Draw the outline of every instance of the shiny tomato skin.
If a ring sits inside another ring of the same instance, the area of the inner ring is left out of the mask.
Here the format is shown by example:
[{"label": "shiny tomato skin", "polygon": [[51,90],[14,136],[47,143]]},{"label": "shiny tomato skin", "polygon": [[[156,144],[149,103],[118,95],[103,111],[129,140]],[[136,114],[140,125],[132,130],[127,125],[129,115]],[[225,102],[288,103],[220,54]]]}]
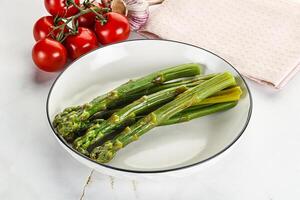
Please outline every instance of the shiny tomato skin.
[{"label": "shiny tomato skin", "polygon": [[78,16],[78,25],[81,27],[92,28],[94,26],[95,22],[95,14],[93,13],[88,13],[83,15],[82,14],[79,18]]},{"label": "shiny tomato skin", "polygon": [[[73,5],[69,5],[69,7],[67,7],[66,0],[44,0],[44,3],[45,7],[50,14],[54,16],[66,17],[70,17],[70,16],[74,15],[80,11]],[[78,5],[80,4],[80,0],[74,0],[74,2]]]},{"label": "shiny tomato skin", "polygon": [[[52,36],[48,34],[53,30],[54,26],[55,28],[54,21],[54,17],[52,16],[43,16],[45,17],[41,17],[34,25],[33,30],[34,39],[37,41],[44,38],[49,37],[47,36],[51,37]],[[56,29],[58,30],[53,31],[53,35],[56,36],[60,33],[61,29]],[[62,21],[57,24],[59,25],[63,23]],[[67,29],[65,29],[65,34],[67,31]]]},{"label": "shiny tomato skin", "polygon": [[[88,28],[93,29],[95,22],[96,15],[92,12],[88,13],[87,13],[78,17],[78,23],[79,27],[84,27]],[[103,5],[99,3],[94,3],[96,7],[103,8]]]},{"label": "shiny tomato skin", "polygon": [[62,44],[55,40],[49,38],[46,38],[39,40],[34,46],[32,50],[32,58],[34,62],[38,68],[44,71],[51,72],[55,72],[60,70],[63,69],[67,62],[67,52],[65,48]]},{"label": "shiny tomato skin", "polygon": [[94,32],[87,28],[83,27],[79,27],[78,29],[78,33],[75,35],[68,36],[64,44],[68,52],[69,57],[73,60],[81,56],[82,55],[87,53],[94,49],[95,49],[99,46],[98,43],[96,35],[95,36]]},{"label": "shiny tomato skin", "polygon": [[45,17],[41,17],[34,25],[33,30],[34,39],[37,41],[41,39],[46,38],[48,35],[52,30],[54,26],[54,20],[53,16],[43,16]]},{"label": "shiny tomato skin", "polygon": [[97,20],[95,24],[95,32],[98,38],[98,40],[101,44],[105,44],[103,45],[119,42],[128,39],[130,32],[130,26],[126,17],[122,15],[117,13],[110,12],[105,15],[107,19],[107,21],[103,26],[100,21]]}]

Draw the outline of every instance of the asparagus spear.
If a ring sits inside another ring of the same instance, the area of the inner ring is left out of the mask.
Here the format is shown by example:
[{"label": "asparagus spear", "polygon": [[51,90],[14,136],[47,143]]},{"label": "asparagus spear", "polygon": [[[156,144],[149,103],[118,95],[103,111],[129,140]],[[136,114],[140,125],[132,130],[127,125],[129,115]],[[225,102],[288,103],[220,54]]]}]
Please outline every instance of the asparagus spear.
[{"label": "asparagus spear", "polygon": [[162,126],[168,125],[185,122],[204,116],[221,111],[224,111],[229,109],[237,105],[238,101],[234,101],[232,102],[219,103],[203,107],[202,105],[200,106],[196,106],[188,108],[185,110],[175,115],[169,119],[165,121],[164,121],[159,125]]},{"label": "asparagus spear", "polygon": [[197,82],[195,83],[200,83],[200,81],[205,81],[210,79],[219,74],[215,73],[215,74],[201,75],[196,76],[194,77],[181,80],[174,81],[161,84],[150,88],[145,91],[141,91],[143,92],[141,93],[146,92],[146,94],[150,94],[166,89],[174,87],[176,87],[187,84],[191,84]]},{"label": "asparagus spear", "polygon": [[[239,100],[242,93],[242,89],[238,86],[234,86],[236,87],[229,88],[218,92],[212,96],[207,98],[202,101],[194,103],[196,104],[189,108],[186,109],[189,110],[195,110],[201,112],[201,108],[205,107],[206,106],[210,106],[214,104],[221,103],[230,102]],[[100,113],[99,115],[95,114],[92,118],[99,121],[95,122],[92,119],[92,121],[87,123],[86,128],[87,129],[94,125],[98,123],[101,123],[106,120],[99,120],[104,118],[102,117],[106,115],[110,116],[114,113],[118,111],[118,109],[114,109],[116,110],[111,110],[107,111],[103,114]],[[198,84],[196,83],[198,82],[191,82],[186,85],[188,87],[192,87],[194,83]],[[142,117],[144,116],[137,116],[135,119],[136,121]],[[165,122],[165,124],[170,123],[169,120]],[[147,114],[152,111],[149,111]],[[181,112],[185,112],[185,109],[184,111]]]},{"label": "asparagus spear", "polygon": [[127,104],[145,95],[153,94],[153,93],[166,89],[174,87],[176,87],[187,84],[192,84],[196,82],[199,83],[202,81],[208,80],[209,79],[217,75],[218,74],[210,74],[206,75],[200,75],[182,80],[175,81],[164,83],[160,85],[156,85],[146,90],[143,90],[143,91],[131,94],[128,94],[126,98],[111,105],[112,109],[121,105]]},{"label": "asparagus spear", "polygon": [[[221,103],[211,104],[203,104],[190,107],[185,110],[182,111],[172,117],[159,125],[160,126],[170,125],[173,124],[185,122],[204,116],[217,112],[227,110],[237,105],[238,101],[237,102],[238,98],[233,101],[225,101]],[[89,128],[105,121],[104,119],[95,119],[95,121],[93,121],[89,124]],[[136,116],[133,122],[145,117],[146,116]]]},{"label": "asparagus spear", "polygon": [[[193,106],[175,115],[169,119],[161,123],[159,126],[171,125],[174,124],[186,122],[200,117],[208,115],[214,113],[227,110],[237,105],[238,101],[230,101],[232,102],[228,102],[204,105]],[[90,125],[89,123],[89,128],[105,121],[104,119],[96,119],[96,121],[93,121]],[[131,122],[134,122],[144,117],[145,116],[138,116]]]},{"label": "asparagus spear", "polygon": [[93,149],[90,155],[91,158],[100,163],[105,163],[110,161],[115,155],[117,151],[134,141],[151,129],[163,123],[170,118],[180,112],[191,106],[195,101],[199,102],[204,99],[225,88],[232,86],[236,84],[234,77],[230,73],[226,72],[211,79],[202,83],[199,85],[190,89],[179,95],[175,99],[149,114],[130,127],[126,127],[117,137],[104,143],[104,144]]},{"label": "asparagus spear", "polygon": [[[124,100],[111,105],[111,109],[98,112],[89,118],[92,119],[106,119],[110,116],[115,112],[117,111],[116,107],[120,105],[128,104],[128,102],[132,102],[132,101],[136,100],[145,95],[149,95],[162,90],[180,86],[182,85],[186,85],[187,87],[191,87],[195,86],[203,81],[207,80],[219,74],[215,73],[217,74],[199,75],[191,78],[187,78],[183,80],[180,80],[171,82],[163,83],[164,84],[154,86],[146,90],[136,93],[132,94],[128,94]],[[76,106],[78,107],[71,107],[64,110],[67,112],[62,112],[59,116],[63,116],[70,112],[80,110],[78,109],[83,108],[80,106]],[[85,127],[90,125],[89,124],[89,123],[93,123],[93,121],[87,122],[88,123],[81,125]]]},{"label": "asparagus spear", "polygon": [[[158,91],[164,90],[170,88],[178,87],[182,85],[184,85],[187,87],[193,87],[200,83],[213,77],[218,74],[211,74],[207,75],[200,75],[195,77],[177,81],[165,83],[161,85],[159,85],[149,89],[150,90],[143,91],[139,93],[126,98],[126,101],[130,99],[133,101],[134,100],[139,98],[137,97],[141,97],[144,95],[152,94]],[[101,111],[96,113],[92,116],[85,122],[83,122],[81,126],[81,130],[77,131],[73,136],[73,134],[68,137],[64,137],[67,141],[71,142],[78,137],[84,135],[84,131],[97,124],[101,123],[107,119],[114,113],[118,111],[120,109],[108,109],[110,110]],[[157,108],[154,108],[147,110],[147,112],[141,114],[146,114]],[[225,95],[224,98],[226,98],[226,95],[231,95],[230,92],[226,92],[229,93]],[[129,103],[124,102],[121,104],[125,105]],[[214,103],[214,101],[210,99],[210,103]],[[221,97],[218,101],[222,102],[222,101]],[[116,107],[116,105],[113,106]]]},{"label": "asparagus spear", "polygon": [[242,91],[240,87],[238,86],[234,86],[236,87],[229,88],[218,92],[212,96],[205,99],[203,101],[195,102],[194,106],[199,105],[209,104],[213,104],[227,102],[235,101],[239,100],[242,93]]},{"label": "asparagus spear", "polygon": [[137,100],[114,113],[109,119],[104,121],[101,123],[94,126],[87,131],[85,135],[76,139],[73,144],[74,148],[80,152],[87,155],[89,154],[88,149],[90,146],[98,142],[103,138],[112,133],[115,128],[120,126],[130,119],[134,119],[138,115],[146,110],[161,104],[168,102],[172,100],[179,94],[189,89],[184,85],[178,87],[166,89],[148,96],[145,96]]},{"label": "asparagus spear", "polygon": [[153,73],[141,78],[134,80],[132,80],[118,87],[104,95],[100,96],[96,98],[90,102],[81,106],[72,107],[66,109],[55,117],[53,124],[60,135],[67,138],[73,135],[77,131],[81,130],[82,124],[86,122],[92,115],[100,111],[104,110],[112,104],[124,99],[127,95],[132,94],[146,90],[151,87],[161,84],[168,81],[184,77],[188,77],[192,76],[199,75],[202,70],[201,65],[192,63],[190,64],[185,64],[169,68]]},{"label": "asparagus spear", "polygon": [[[239,86],[234,86],[236,87],[229,88],[218,92],[212,96],[207,98],[195,105],[179,113],[172,117],[168,120],[161,124],[160,126],[164,125],[168,125],[182,122],[190,120],[208,114],[206,113],[221,111],[223,107],[224,109],[228,109],[234,106],[236,102],[240,99],[242,92]],[[102,117],[110,116],[119,110],[109,110],[99,114],[99,115],[95,114],[92,121],[88,122],[84,128],[86,130],[98,124],[100,124],[105,121]],[[137,116],[130,122],[133,123],[145,116]],[[76,137],[84,135],[82,130],[81,134],[77,134]],[[190,83],[186,85],[192,87],[194,83]],[[71,143],[74,139],[74,138],[68,139]]]},{"label": "asparagus spear", "polygon": [[[203,79],[196,78],[195,80],[181,81],[172,85],[178,85],[178,83],[185,83],[187,84],[167,89],[161,91],[148,96],[149,97],[145,96],[134,102],[121,109],[115,113],[106,121],[104,121],[100,124],[94,126],[88,130],[86,134],[76,139],[73,144],[74,148],[83,154],[89,155],[88,149],[95,144],[98,143],[105,137],[112,133],[115,128],[120,126],[129,119],[133,120],[138,115],[152,108],[167,102],[171,100],[176,97],[179,93],[183,92],[189,87],[193,87],[203,82]],[[212,77],[212,75],[205,77]]]}]

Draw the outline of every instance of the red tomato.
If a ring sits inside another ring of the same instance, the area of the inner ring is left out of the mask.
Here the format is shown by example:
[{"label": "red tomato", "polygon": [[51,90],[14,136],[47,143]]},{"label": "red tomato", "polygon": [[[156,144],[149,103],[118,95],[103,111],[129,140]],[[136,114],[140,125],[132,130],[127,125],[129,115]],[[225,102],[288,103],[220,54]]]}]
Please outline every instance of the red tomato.
[{"label": "red tomato", "polygon": [[[89,13],[82,15],[78,17],[78,24],[80,27],[84,27],[93,29],[95,23],[95,19],[96,15],[92,12],[89,12]],[[99,3],[94,3],[96,7],[103,8],[103,5]]]},{"label": "red tomato", "polygon": [[125,40],[129,37],[130,30],[130,26],[128,22],[127,18],[122,15],[117,13],[110,12],[105,15],[107,19],[107,24],[106,22],[103,26],[100,21],[97,20],[95,24],[95,32],[98,38],[98,41],[102,44],[108,44],[117,42]]},{"label": "red tomato", "polygon": [[[69,17],[73,15],[74,15],[80,11],[73,5],[69,5],[69,7],[68,8],[66,2],[69,0],[44,0],[44,4],[47,10],[51,15],[55,16],[57,15],[61,17]],[[78,5],[80,4],[80,0],[74,0],[74,2]]]},{"label": "red tomato", "polygon": [[94,26],[95,20],[95,14],[91,12],[80,16],[79,18],[78,16],[78,25],[81,27],[92,28]]},{"label": "red tomato", "polygon": [[49,38],[45,38],[40,40],[34,45],[34,46],[32,50],[32,58],[37,67],[45,71],[50,72],[58,71],[64,68],[65,65],[67,61],[67,52],[65,48],[62,44],[55,40]]},{"label": "red tomato", "polygon": [[[55,25],[54,24],[54,17],[52,16],[45,16],[43,17],[42,17],[34,24],[33,33],[35,40],[37,41],[41,39],[46,38],[52,30]],[[59,28],[52,33],[56,36],[61,30]],[[57,24],[59,25],[63,23],[62,21]],[[67,32],[67,29],[64,31]]]},{"label": "red tomato", "polygon": [[79,27],[78,29],[78,33],[75,35],[68,36],[64,44],[66,48],[71,59],[73,60],[90,51],[98,47],[98,43],[96,35],[90,29],[82,27]]}]

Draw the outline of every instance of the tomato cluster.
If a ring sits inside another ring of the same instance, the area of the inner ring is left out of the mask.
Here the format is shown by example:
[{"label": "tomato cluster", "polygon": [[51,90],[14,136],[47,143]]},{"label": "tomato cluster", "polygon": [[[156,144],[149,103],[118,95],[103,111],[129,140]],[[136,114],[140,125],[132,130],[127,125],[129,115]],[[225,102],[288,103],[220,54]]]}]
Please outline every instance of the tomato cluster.
[{"label": "tomato cluster", "polygon": [[100,46],[109,44],[125,40],[129,37],[130,27],[126,17],[118,13],[110,12],[109,4],[104,5],[101,3],[95,2],[89,3],[89,0],[85,0],[81,5],[79,0],[44,0],[44,3],[47,10],[51,15],[42,17],[35,23],[33,30],[33,34],[36,41],[37,41],[32,50],[32,58],[37,67],[45,71],[52,72],[62,70],[69,60],[73,60]]}]

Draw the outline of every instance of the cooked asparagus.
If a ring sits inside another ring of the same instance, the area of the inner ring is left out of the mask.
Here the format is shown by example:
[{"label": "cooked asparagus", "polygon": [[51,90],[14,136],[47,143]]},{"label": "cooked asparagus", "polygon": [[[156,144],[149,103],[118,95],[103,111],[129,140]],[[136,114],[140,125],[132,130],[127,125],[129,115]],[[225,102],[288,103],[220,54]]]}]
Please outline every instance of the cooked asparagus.
[{"label": "cooked asparagus", "polygon": [[[130,119],[133,120],[138,115],[152,108],[167,102],[174,98],[180,93],[184,91],[189,87],[198,86],[201,82],[202,84],[202,80],[196,79],[193,81],[180,81],[180,83],[186,83],[186,84],[179,86],[167,89],[161,91],[148,96],[149,97],[145,96],[121,109],[112,115],[107,121],[103,121],[102,123],[95,125],[87,131],[87,133],[80,137],[75,140],[73,145],[75,149],[82,153],[87,155],[89,154],[88,149],[93,145],[97,143],[102,139],[108,135],[112,133],[115,128],[120,126],[128,120]],[[205,77],[213,77],[211,75]]]},{"label": "cooked asparagus", "polygon": [[94,114],[100,111],[104,110],[111,105],[119,101],[123,101],[128,95],[133,94],[146,90],[156,85],[159,85],[165,82],[176,79],[186,77],[194,76],[199,75],[202,70],[201,65],[192,63],[190,64],[185,64],[155,72],[144,77],[134,80],[132,80],[118,87],[104,95],[100,96],[96,98],[90,102],[81,106],[71,107],[66,109],[55,117],[53,124],[60,135],[66,138],[72,137],[74,133],[81,130],[87,120]]},{"label": "cooked asparagus", "polygon": [[[216,108],[216,112],[223,107],[217,103],[222,103],[229,102],[229,104],[223,104],[229,108],[233,101],[238,101],[242,92],[239,86],[234,86],[236,87],[229,88],[218,92],[212,96],[209,97],[200,102],[195,102],[196,104],[172,117],[160,125],[167,125],[182,121],[192,118],[191,116],[197,116],[197,114],[202,117],[201,113],[206,112],[204,107],[211,106],[215,104]],[[114,110],[110,110],[102,112],[98,114],[93,115],[90,122],[89,120],[85,125],[83,123],[83,130],[77,134],[73,137],[68,139],[69,142],[71,142],[75,139],[85,134],[85,130],[90,129],[93,127],[99,127],[99,124],[103,123],[106,119],[114,113],[120,110],[118,109]],[[152,109],[147,109],[149,110],[141,115],[132,118],[130,122],[133,123],[145,116],[142,115],[150,113]],[[199,83],[195,82],[190,82],[185,86],[191,87]],[[115,128],[111,128],[111,132],[115,129]],[[103,135],[107,135],[111,133],[107,133]],[[97,129],[98,132],[102,129]],[[117,126],[116,128],[120,128]]]},{"label": "cooked asparagus", "polygon": [[93,159],[100,163],[105,163],[110,161],[115,155],[117,151],[134,141],[151,129],[163,123],[178,113],[190,107],[195,103],[193,102],[199,102],[221,90],[228,87],[232,86],[236,84],[234,77],[230,73],[226,72],[226,73],[221,74],[214,77],[209,80],[202,83],[197,86],[190,89],[179,95],[172,101],[152,112],[145,117],[141,119],[133,125],[125,128],[123,132],[121,133],[115,138],[106,142],[102,145],[95,148],[90,155],[92,159]]},{"label": "cooked asparagus", "polygon": [[188,108],[185,110],[175,115],[169,119],[165,121],[158,125],[162,126],[180,123],[185,122],[204,116],[214,113],[227,110],[236,106],[238,102],[236,101],[232,101],[234,102],[217,103],[217,104],[210,105],[203,107],[203,105],[199,106],[196,106]]},{"label": "cooked asparagus", "polygon": [[127,121],[134,118],[138,115],[146,110],[168,102],[172,100],[179,94],[189,89],[184,85],[178,87],[166,89],[148,96],[145,96],[137,100],[114,113],[112,115],[108,120],[106,120],[99,124],[95,125],[86,132],[86,134],[81,137],[77,138],[74,142],[74,148],[80,152],[87,155],[89,154],[88,149],[90,146],[98,142],[103,138],[112,133],[115,128],[120,126]]},{"label": "cooked asparagus", "polygon": [[[242,93],[242,91],[239,86],[236,86],[234,87],[222,90],[211,96],[199,102],[195,102],[195,104],[191,107],[186,110],[190,110],[193,109],[198,110],[203,107],[206,106],[210,106],[214,104],[221,103],[237,101],[239,100]],[[103,114],[101,115],[97,115],[99,116],[94,115],[93,118],[98,120],[103,118]],[[117,109],[115,110],[108,111],[104,114],[111,113],[108,115],[112,115],[113,113],[118,111],[120,109]],[[88,125],[87,123],[87,127],[92,127],[90,126],[97,124],[93,121],[89,122],[90,123],[93,125]],[[185,86],[189,87],[192,87],[193,85],[194,84],[190,83]],[[101,120],[96,123],[100,123],[104,121],[106,120]],[[141,117],[141,116],[136,117],[136,119],[142,118]]]},{"label": "cooked asparagus", "polygon": [[199,75],[191,78],[187,78],[183,80],[179,80],[165,83],[151,87],[149,89],[139,92],[131,94],[128,94],[127,97],[120,101],[116,102],[116,103],[111,105],[112,108],[117,107],[121,105],[127,104],[145,95],[149,95],[162,90],[183,85],[188,84],[192,86],[195,86],[195,83],[199,83],[202,81],[208,80],[209,79],[219,74],[209,74],[207,75]]}]

